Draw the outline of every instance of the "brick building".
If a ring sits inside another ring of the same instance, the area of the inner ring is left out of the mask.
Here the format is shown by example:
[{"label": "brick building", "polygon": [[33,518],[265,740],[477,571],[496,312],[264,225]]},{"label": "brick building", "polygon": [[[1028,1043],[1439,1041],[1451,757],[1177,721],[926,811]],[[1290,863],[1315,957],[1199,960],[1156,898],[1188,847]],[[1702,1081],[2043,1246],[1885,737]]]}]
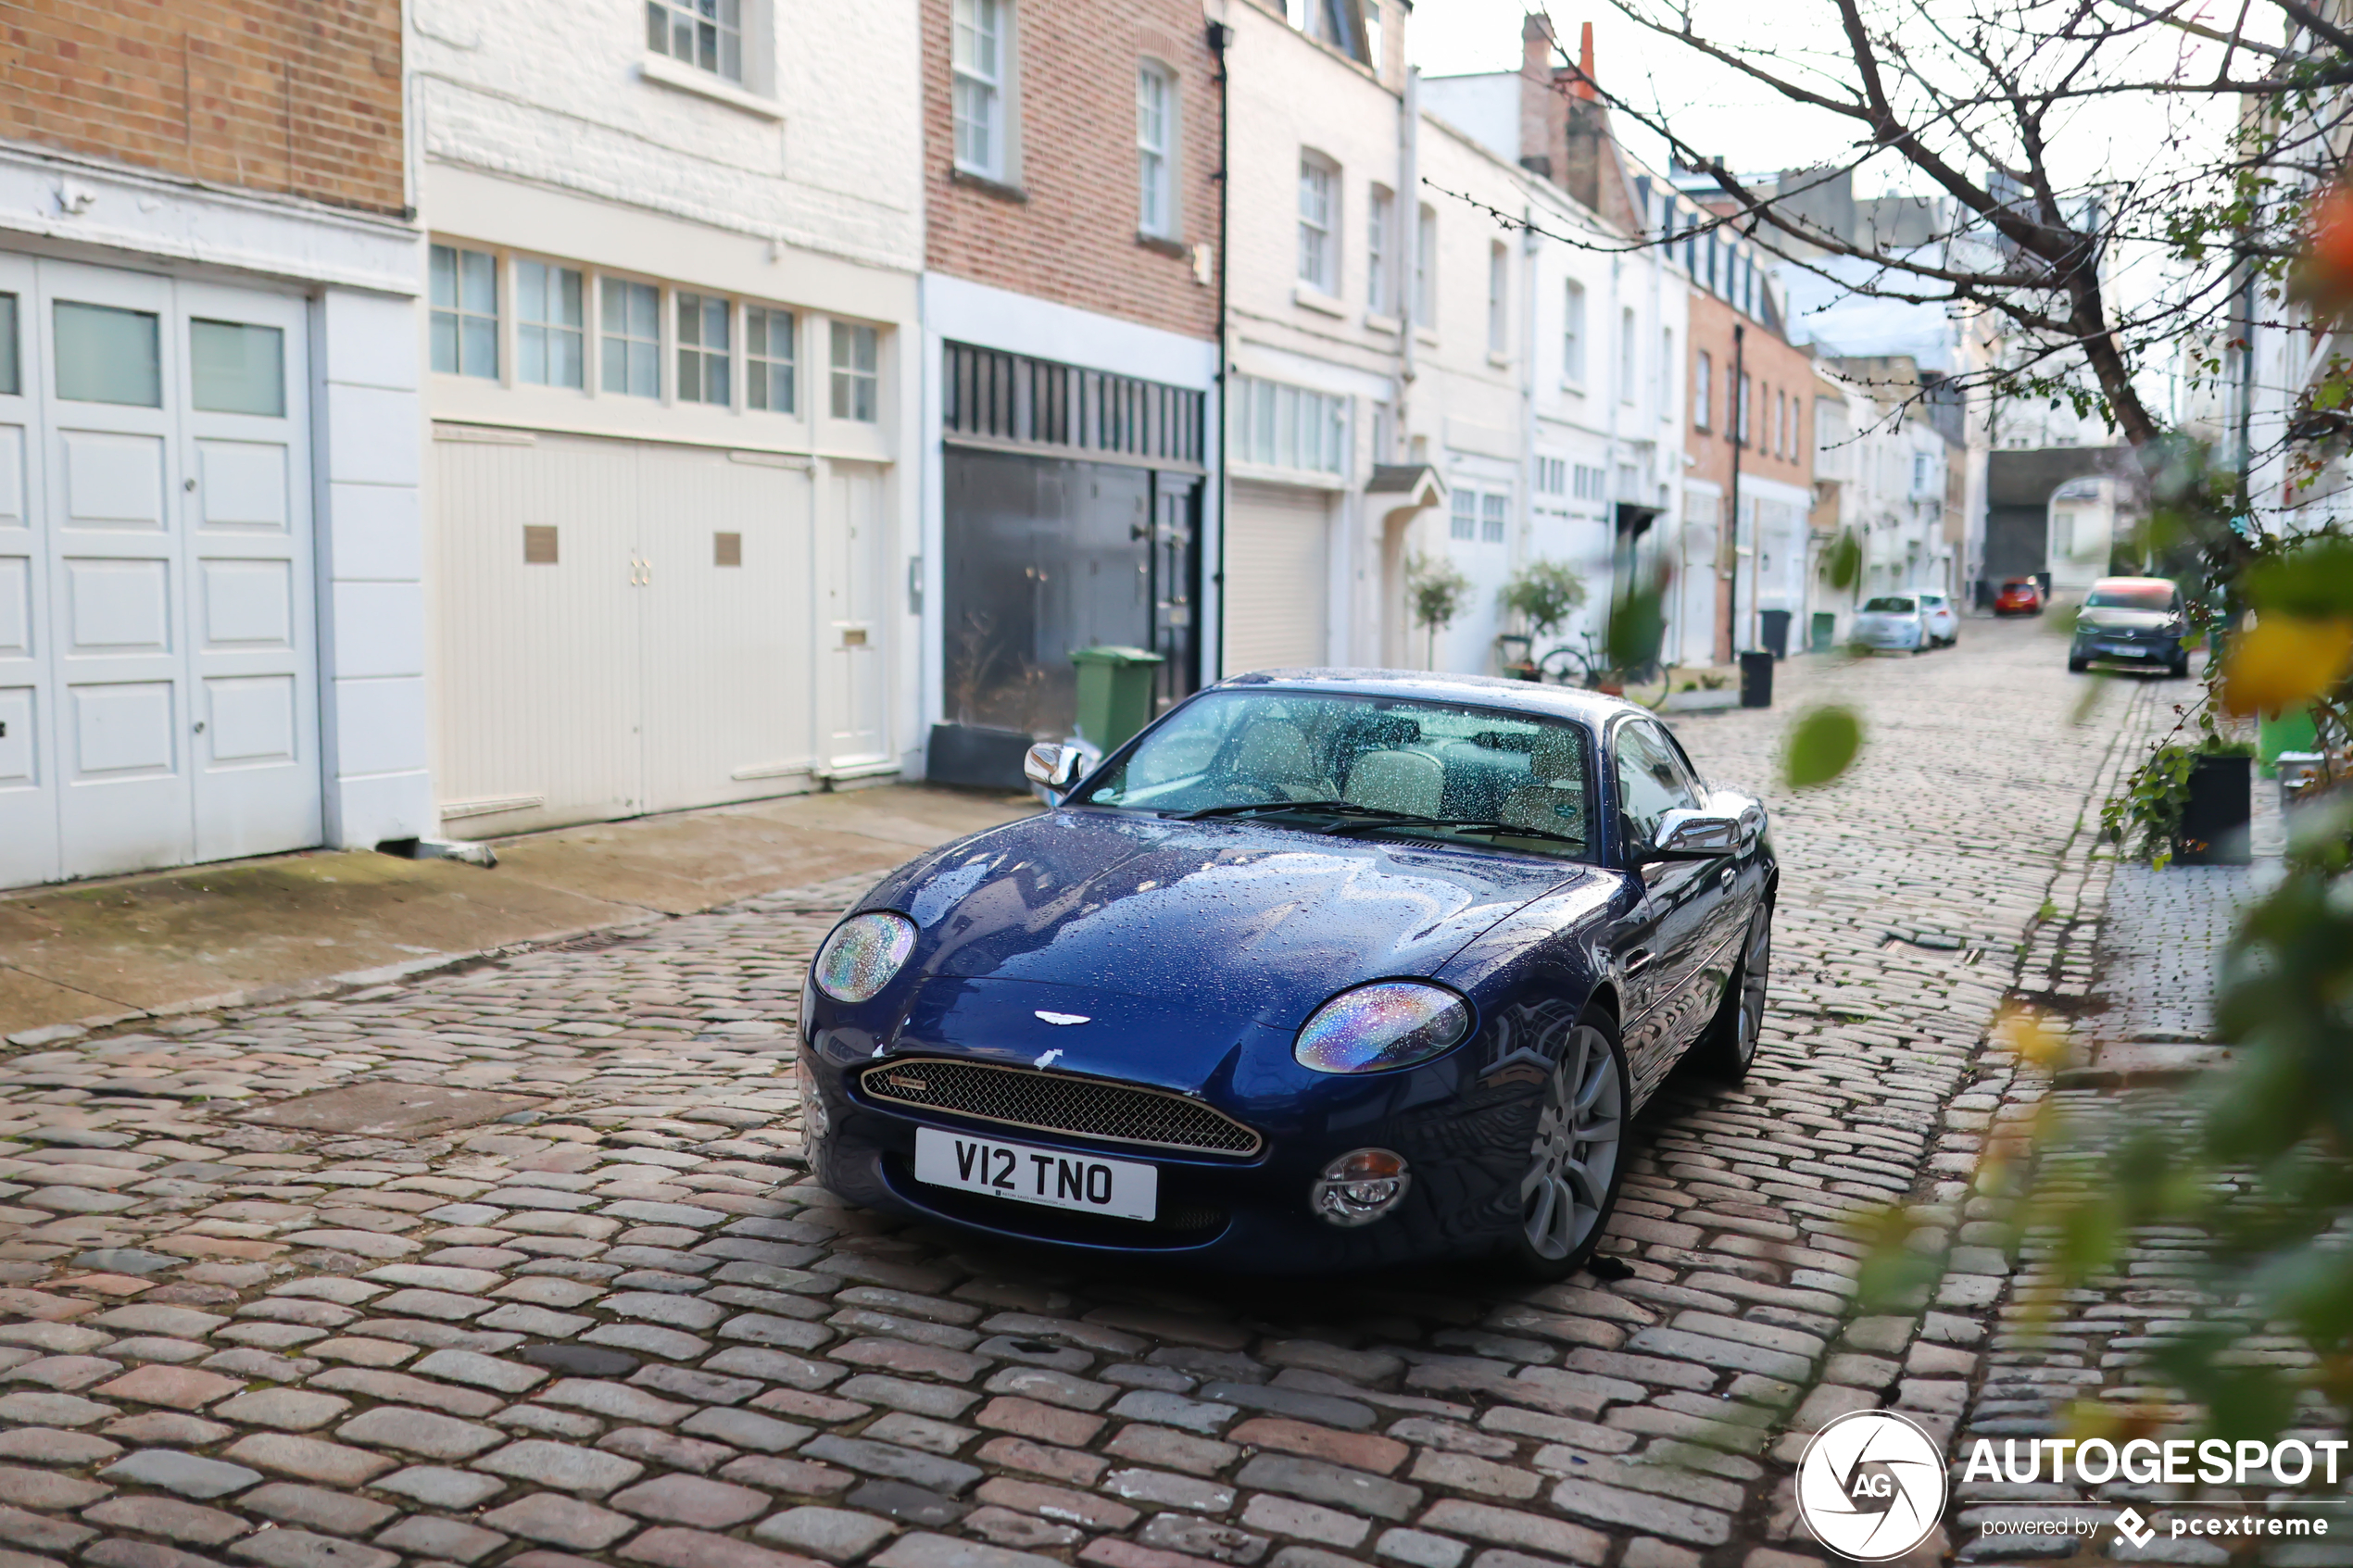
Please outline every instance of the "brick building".
[{"label": "brick building", "polygon": [[430,832],[418,508],[417,295],[422,276],[405,143],[402,11],[392,0],[229,0],[179,8],[146,0],[91,0],[9,11],[0,91],[0,885],[333,844],[367,846]]},{"label": "brick building", "polygon": [[426,290],[434,700],[439,817],[453,835],[471,836],[807,791],[920,770],[921,532],[912,437],[923,377],[912,349],[923,220],[917,0],[835,6],[799,0],[484,1],[416,9],[413,61],[427,245],[415,274]]},{"label": "brick building", "polygon": [[1140,646],[1160,654],[1159,697],[1165,704],[1215,675],[1215,652],[1201,636],[1216,617],[1218,332],[1223,239],[1222,67],[1197,0],[922,0],[925,248],[925,526],[941,575],[925,660],[927,710],[948,724],[1066,736],[1075,720],[1072,649],[1093,645]]}]

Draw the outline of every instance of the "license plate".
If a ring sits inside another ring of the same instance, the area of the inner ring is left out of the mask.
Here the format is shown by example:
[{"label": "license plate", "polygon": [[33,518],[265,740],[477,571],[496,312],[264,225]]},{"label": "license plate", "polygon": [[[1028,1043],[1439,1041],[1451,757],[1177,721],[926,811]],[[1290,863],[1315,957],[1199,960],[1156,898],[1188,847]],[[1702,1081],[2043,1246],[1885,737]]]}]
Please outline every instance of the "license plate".
[{"label": "license plate", "polygon": [[2115,643],[2102,644],[2102,651],[2112,656],[2133,658],[2142,657],[2144,650],[2132,644]]},{"label": "license plate", "polygon": [[914,1175],[921,1182],[1003,1198],[1114,1217],[1148,1221],[1156,1218],[1157,1168],[1150,1164],[1068,1153],[930,1128],[917,1129]]}]

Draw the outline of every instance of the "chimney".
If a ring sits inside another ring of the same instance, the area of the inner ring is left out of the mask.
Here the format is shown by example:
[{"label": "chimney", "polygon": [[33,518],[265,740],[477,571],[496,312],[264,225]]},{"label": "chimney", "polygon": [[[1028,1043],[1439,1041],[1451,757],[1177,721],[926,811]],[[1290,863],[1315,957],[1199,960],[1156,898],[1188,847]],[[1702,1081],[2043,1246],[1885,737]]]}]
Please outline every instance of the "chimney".
[{"label": "chimney", "polygon": [[1592,27],[1590,20],[1582,25],[1578,67],[1561,69],[1556,74],[1554,99],[1565,119],[1557,145],[1562,148],[1562,168],[1556,178],[1571,196],[1595,211],[1616,219],[1623,199],[1605,206],[1604,191],[1610,181],[1614,154],[1606,110],[1597,93]]},{"label": "chimney", "polygon": [[1567,121],[1567,107],[1555,85],[1553,60],[1555,38],[1548,17],[1531,12],[1523,20],[1523,62],[1520,76],[1520,162],[1523,167],[1545,178],[1556,178],[1562,166]]}]

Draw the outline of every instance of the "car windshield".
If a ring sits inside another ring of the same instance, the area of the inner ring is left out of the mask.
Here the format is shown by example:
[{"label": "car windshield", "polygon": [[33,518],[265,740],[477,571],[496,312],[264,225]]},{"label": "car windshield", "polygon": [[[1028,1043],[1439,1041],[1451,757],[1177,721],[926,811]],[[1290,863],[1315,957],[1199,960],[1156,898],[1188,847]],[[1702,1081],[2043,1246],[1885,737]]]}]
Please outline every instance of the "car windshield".
[{"label": "car windshield", "polygon": [[2031,580],[2023,579],[2007,580],[2003,585],[2006,591],[2018,591],[2032,589],[2039,585]]},{"label": "car windshield", "polygon": [[2095,586],[2086,600],[2086,608],[2127,609],[2144,611],[2166,611],[2174,608],[2177,592],[2171,583],[2120,584],[2111,583]]},{"label": "car windshield", "polygon": [[1865,613],[1912,613],[1915,609],[1915,601],[1909,596],[1880,596],[1868,601],[1863,608]]},{"label": "car windshield", "polygon": [[1402,829],[1502,844],[1516,851],[1582,859],[1588,848],[1590,752],[1586,729],[1571,721],[1444,702],[1260,688],[1205,693],[1145,735],[1134,752],[1074,797],[1076,803],[1181,815],[1254,816],[1313,822],[1317,831],[1358,833]]}]

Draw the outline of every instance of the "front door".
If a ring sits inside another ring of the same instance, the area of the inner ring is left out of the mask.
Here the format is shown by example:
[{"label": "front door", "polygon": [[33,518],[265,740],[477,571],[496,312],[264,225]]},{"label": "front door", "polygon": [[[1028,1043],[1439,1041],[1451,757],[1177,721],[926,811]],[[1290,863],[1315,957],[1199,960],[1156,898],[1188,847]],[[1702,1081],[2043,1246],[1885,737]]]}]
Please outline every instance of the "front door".
[{"label": "front door", "polygon": [[827,599],[822,660],[828,700],[828,767],[839,771],[885,761],[888,732],[887,660],[887,588],[889,537],[882,470],[875,464],[836,461],[829,465],[821,535]]}]

